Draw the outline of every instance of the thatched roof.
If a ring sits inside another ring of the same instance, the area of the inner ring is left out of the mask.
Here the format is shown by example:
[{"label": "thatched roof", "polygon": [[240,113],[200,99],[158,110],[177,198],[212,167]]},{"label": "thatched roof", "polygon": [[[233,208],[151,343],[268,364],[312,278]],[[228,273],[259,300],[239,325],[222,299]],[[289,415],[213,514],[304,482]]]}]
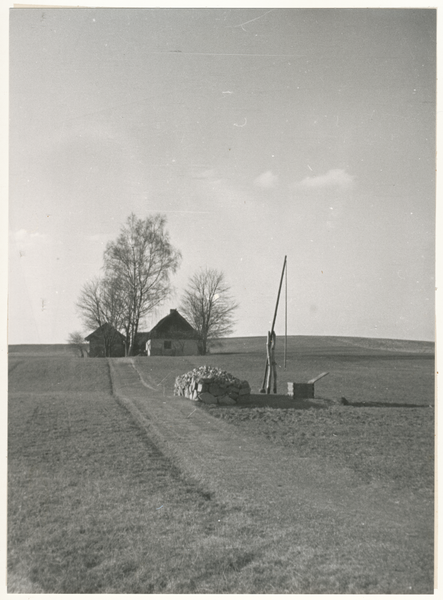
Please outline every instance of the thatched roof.
[{"label": "thatched roof", "polygon": [[91,341],[97,338],[103,339],[104,338],[108,338],[118,339],[123,341],[127,338],[116,329],[111,325],[109,323],[105,323],[98,328],[93,332],[86,337],[85,336],[85,341]]},{"label": "thatched roof", "polygon": [[198,333],[176,309],[171,309],[169,314],[158,322],[151,330],[148,335],[148,339],[151,339],[167,337],[178,339],[198,339],[199,337]]}]

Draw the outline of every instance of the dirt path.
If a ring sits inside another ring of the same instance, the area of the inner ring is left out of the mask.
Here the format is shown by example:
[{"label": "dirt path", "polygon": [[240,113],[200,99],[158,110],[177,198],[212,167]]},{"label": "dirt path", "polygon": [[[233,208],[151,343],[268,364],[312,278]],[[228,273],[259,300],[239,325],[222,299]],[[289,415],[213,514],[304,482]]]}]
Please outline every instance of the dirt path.
[{"label": "dirt path", "polygon": [[198,480],[208,490],[214,492],[219,500],[247,504],[251,512],[287,528],[295,544],[312,544],[312,555],[299,557],[301,562],[323,557],[325,564],[325,576],[344,562],[355,566],[355,572],[365,573],[360,582],[360,593],[371,592],[371,574],[376,574],[378,580],[386,583],[385,593],[433,593],[433,519],[421,509],[420,499],[411,494],[407,497],[383,486],[362,485],[352,471],[331,467],[314,458],[299,458],[291,448],[279,448],[240,433],[232,426],[195,407],[190,401],[162,396],[151,382],[142,380],[131,359],[111,360],[110,365],[114,392],[126,408],[162,449],[174,457],[184,473]]}]

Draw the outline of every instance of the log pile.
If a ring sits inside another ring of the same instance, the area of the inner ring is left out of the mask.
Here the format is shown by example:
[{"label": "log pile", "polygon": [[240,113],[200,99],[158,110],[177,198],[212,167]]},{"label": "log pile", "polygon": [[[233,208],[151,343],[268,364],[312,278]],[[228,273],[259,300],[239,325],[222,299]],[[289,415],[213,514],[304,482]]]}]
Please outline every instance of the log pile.
[{"label": "log pile", "polygon": [[195,401],[199,401],[209,404],[215,404],[224,406],[235,405],[240,398],[245,399],[249,397],[251,390],[248,382],[237,378],[231,374],[215,367],[205,365],[188,372],[176,378],[174,389],[174,395],[179,396],[184,396]]}]

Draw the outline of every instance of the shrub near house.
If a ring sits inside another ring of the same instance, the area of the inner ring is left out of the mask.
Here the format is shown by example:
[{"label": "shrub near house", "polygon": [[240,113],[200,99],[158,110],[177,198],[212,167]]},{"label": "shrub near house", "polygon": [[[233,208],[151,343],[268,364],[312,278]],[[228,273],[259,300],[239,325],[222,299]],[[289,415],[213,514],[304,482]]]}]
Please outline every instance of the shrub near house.
[{"label": "shrub near house", "polygon": [[199,336],[197,332],[176,309],[171,309],[169,314],[157,323],[147,336],[146,349],[148,356],[183,356],[196,355],[200,354],[199,347]]}]

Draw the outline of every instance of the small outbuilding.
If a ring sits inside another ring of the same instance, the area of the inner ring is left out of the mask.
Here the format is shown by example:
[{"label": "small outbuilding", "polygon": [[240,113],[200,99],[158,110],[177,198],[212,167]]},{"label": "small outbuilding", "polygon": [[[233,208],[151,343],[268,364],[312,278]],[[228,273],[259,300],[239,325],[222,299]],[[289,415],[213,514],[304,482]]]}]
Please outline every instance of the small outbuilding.
[{"label": "small outbuilding", "polygon": [[85,338],[85,341],[89,342],[89,349],[88,351],[89,357],[120,357],[125,356],[125,343],[126,339],[124,335],[108,323],[105,323]]},{"label": "small outbuilding", "polygon": [[196,355],[200,354],[199,347],[199,334],[176,309],[171,309],[169,314],[158,322],[149,332],[146,347],[147,356],[183,356]]}]

